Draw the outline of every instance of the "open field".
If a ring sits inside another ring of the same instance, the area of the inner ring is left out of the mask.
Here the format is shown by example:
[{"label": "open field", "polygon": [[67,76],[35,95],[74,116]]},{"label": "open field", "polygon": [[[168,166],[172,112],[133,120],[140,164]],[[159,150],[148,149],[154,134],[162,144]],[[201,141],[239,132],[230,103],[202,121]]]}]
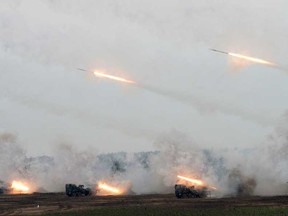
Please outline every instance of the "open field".
[{"label": "open field", "polygon": [[260,196],[237,198],[217,198],[195,199],[190,198],[178,199],[173,194],[161,195],[144,195],[110,196],[73,197],[71,198],[61,193],[46,193],[46,194],[14,195],[0,195],[0,215],[105,215],[193,215],[288,215],[288,196],[258,197]]}]

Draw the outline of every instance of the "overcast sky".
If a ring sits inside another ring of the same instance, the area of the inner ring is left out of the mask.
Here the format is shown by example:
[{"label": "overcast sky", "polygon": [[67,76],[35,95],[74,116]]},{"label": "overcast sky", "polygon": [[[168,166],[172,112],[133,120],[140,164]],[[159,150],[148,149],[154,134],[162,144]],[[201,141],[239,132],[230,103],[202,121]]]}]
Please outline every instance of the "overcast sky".
[{"label": "overcast sky", "polygon": [[[264,141],[281,119],[288,106],[288,72],[286,72],[288,51],[288,2],[284,0],[244,0],[240,1],[222,0],[144,0],[102,0],[29,0],[2,0],[0,7],[0,132],[9,132],[17,135],[29,154],[50,154],[55,146],[60,143],[70,143],[81,148],[92,147],[100,152],[133,151],[142,151],[155,150],[155,141],[163,134],[169,134],[176,130],[188,136],[204,148],[238,147],[243,148],[252,147]],[[280,66],[282,70],[257,64],[248,64],[223,54],[210,51],[210,48],[244,54],[274,62]],[[98,78],[75,69],[79,67],[89,70],[101,70],[107,73],[133,80],[146,88]]]}]

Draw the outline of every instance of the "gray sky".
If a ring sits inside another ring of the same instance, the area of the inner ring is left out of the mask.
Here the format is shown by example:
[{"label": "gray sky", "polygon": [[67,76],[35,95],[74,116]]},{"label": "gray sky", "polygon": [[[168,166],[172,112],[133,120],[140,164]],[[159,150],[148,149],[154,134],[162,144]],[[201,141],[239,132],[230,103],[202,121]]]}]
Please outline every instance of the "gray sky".
[{"label": "gray sky", "polygon": [[[202,147],[249,147],[261,143],[278,123],[287,107],[288,95],[288,72],[263,65],[248,64],[219,53],[211,52],[212,48],[253,56],[274,62],[283,68],[287,68],[288,44],[288,2],[284,0],[248,0],[236,1],[226,0],[138,1],[133,0],[115,1],[87,0],[83,1],[69,0],[29,0],[2,0],[0,6],[0,132],[11,132],[17,134],[29,154],[49,154],[56,144],[63,142],[73,144],[82,148],[92,147],[100,152],[155,150],[154,141],[163,134],[176,130],[186,134]],[[121,83],[97,78],[77,70],[77,66],[90,70],[101,69],[111,74],[133,80],[145,86],[149,86],[153,91]]]}]

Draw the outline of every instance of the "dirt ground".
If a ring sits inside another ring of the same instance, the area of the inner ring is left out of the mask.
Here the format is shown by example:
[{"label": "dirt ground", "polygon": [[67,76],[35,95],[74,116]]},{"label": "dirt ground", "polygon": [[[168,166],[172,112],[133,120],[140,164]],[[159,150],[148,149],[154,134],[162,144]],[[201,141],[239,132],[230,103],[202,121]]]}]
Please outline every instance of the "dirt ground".
[{"label": "dirt ground", "polygon": [[60,193],[42,193],[44,194],[36,193],[38,194],[20,195],[0,195],[0,215],[24,215],[39,214],[59,210],[63,211],[93,208],[99,206],[136,206],[153,207],[160,206],[158,207],[199,208],[216,208],[239,207],[258,207],[262,206],[277,207],[288,207],[288,196],[258,197],[260,196],[229,198],[207,198],[203,199],[197,198],[189,198],[177,199],[174,194],[158,195],[157,194],[151,195],[137,195],[115,196],[102,196],[80,197],[68,197],[64,194]]}]

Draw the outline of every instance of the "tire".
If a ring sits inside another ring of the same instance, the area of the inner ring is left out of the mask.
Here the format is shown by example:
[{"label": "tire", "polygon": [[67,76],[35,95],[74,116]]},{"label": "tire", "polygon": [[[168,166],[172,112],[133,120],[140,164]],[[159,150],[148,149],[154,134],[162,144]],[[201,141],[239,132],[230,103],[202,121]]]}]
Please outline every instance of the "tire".
[{"label": "tire", "polygon": [[180,197],[181,199],[183,195],[180,193],[176,193],[176,197],[180,199]]}]

